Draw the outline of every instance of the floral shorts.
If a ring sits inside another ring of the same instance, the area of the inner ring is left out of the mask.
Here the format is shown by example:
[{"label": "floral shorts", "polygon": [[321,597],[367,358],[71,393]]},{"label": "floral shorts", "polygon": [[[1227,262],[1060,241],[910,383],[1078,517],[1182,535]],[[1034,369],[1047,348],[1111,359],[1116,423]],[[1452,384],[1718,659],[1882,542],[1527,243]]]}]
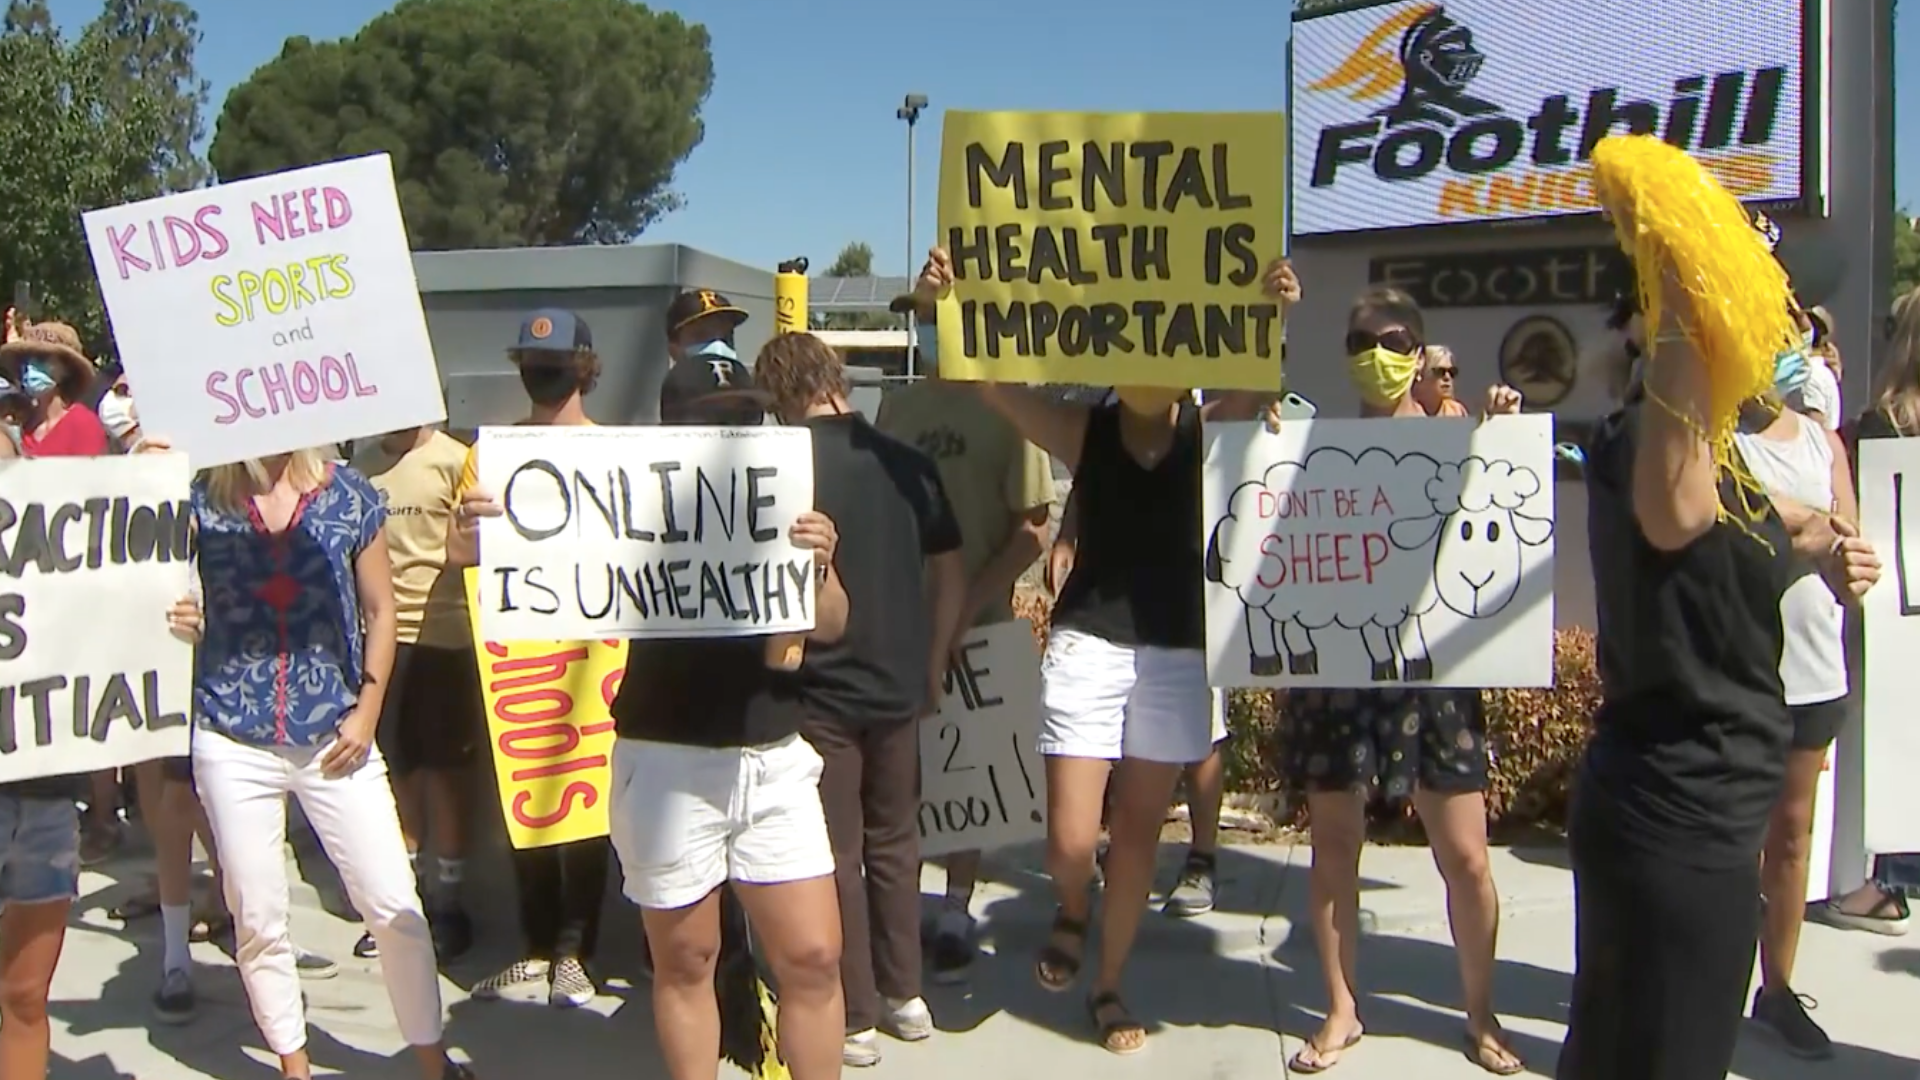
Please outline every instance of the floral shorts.
[{"label": "floral shorts", "polygon": [[1409,798],[1418,788],[1442,794],[1485,791],[1489,761],[1480,693],[1471,689],[1417,690],[1387,688],[1365,690],[1304,689],[1285,692],[1282,708],[1288,780],[1298,788],[1313,792],[1350,791],[1365,797],[1383,796],[1392,802]]}]

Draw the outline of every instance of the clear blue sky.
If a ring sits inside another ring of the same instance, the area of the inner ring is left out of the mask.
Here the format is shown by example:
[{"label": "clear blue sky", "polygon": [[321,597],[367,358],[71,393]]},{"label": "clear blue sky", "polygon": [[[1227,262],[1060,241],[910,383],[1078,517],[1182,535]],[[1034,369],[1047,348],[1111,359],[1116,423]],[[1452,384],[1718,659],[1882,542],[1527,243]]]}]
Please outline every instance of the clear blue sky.
[{"label": "clear blue sky", "polygon": [[[644,240],[681,242],[767,268],[787,256],[806,255],[822,269],[848,240],[872,244],[877,273],[901,273],[906,260],[904,124],[893,116],[904,93],[925,93],[933,105],[920,124],[916,178],[915,248],[924,248],[932,233],[941,109],[1266,110],[1284,106],[1284,49],[1292,4],[1285,0],[1212,0],[1166,5],[1127,0],[680,0],[654,4],[708,26],[715,54],[715,86],[704,113],[708,136],[677,173],[675,185],[689,205],[648,231]],[[288,35],[325,39],[350,35],[390,4],[387,0],[330,0],[315,4],[262,0],[194,0],[205,30],[199,68],[212,83],[215,116],[227,90],[276,55]],[[1920,213],[1920,102],[1903,86],[1897,136],[1901,201]],[[51,0],[61,25],[75,28],[98,13],[100,0]],[[1920,18],[1908,17],[1898,29],[1897,51],[1904,58],[1920,57]]]}]

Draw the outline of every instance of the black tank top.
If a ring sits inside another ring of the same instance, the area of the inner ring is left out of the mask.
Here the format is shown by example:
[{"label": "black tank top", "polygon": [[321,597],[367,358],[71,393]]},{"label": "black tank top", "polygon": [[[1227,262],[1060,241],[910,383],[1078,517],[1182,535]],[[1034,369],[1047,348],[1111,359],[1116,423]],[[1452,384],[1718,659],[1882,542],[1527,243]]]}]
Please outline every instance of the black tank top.
[{"label": "black tank top", "polygon": [[1072,492],[1080,531],[1075,562],[1054,612],[1054,625],[1091,634],[1117,644],[1199,649],[1204,647],[1200,476],[1202,461],[1200,408],[1183,400],[1169,453],[1152,469],[1142,468],[1122,445],[1118,403],[1092,408]]}]

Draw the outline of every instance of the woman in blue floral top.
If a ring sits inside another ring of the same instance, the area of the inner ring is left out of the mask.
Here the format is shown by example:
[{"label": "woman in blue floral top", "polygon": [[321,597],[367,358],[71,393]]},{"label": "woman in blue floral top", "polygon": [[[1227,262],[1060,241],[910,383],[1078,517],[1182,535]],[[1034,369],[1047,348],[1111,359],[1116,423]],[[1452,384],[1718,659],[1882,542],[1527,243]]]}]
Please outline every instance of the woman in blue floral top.
[{"label": "woman in blue floral top", "polygon": [[445,1056],[436,958],[374,733],[396,648],[395,609],[381,498],[364,477],[312,450],[213,468],[195,481],[194,493],[206,631],[197,659],[194,772],[223,866],[227,899],[236,919],[237,960],[259,1028],[287,1078],[307,1080],[306,1025],[288,918],[288,889],[282,852],[286,834],[285,797],[295,795],[380,947],[381,967],[399,1025],[429,1080],[471,1077],[470,1070]]}]

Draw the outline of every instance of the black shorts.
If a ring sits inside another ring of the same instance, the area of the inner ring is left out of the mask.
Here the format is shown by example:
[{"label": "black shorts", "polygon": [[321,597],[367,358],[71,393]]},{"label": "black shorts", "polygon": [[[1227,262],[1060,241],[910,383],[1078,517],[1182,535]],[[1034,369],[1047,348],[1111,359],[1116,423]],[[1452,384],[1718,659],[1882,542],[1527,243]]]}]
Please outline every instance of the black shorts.
[{"label": "black shorts", "polygon": [[468,768],[484,741],[486,727],[476,656],[472,649],[451,649],[402,643],[397,649],[393,671],[378,727],[377,741],[392,776],[404,777],[420,770],[452,771]]},{"label": "black shorts", "polygon": [[1793,723],[1792,749],[1805,751],[1824,751],[1829,748],[1845,725],[1850,712],[1850,698],[1840,698],[1832,701],[1789,707]]},{"label": "black shorts", "polygon": [[1418,788],[1442,794],[1481,792],[1487,787],[1489,760],[1482,703],[1477,690],[1384,688],[1375,690],[1293,690],[1285,693],[1282,706],[1287,772],[1292,784],[1310,792],[1350,791],[1368,798],[1381,794],[1391,801],[1408,799]]}]

